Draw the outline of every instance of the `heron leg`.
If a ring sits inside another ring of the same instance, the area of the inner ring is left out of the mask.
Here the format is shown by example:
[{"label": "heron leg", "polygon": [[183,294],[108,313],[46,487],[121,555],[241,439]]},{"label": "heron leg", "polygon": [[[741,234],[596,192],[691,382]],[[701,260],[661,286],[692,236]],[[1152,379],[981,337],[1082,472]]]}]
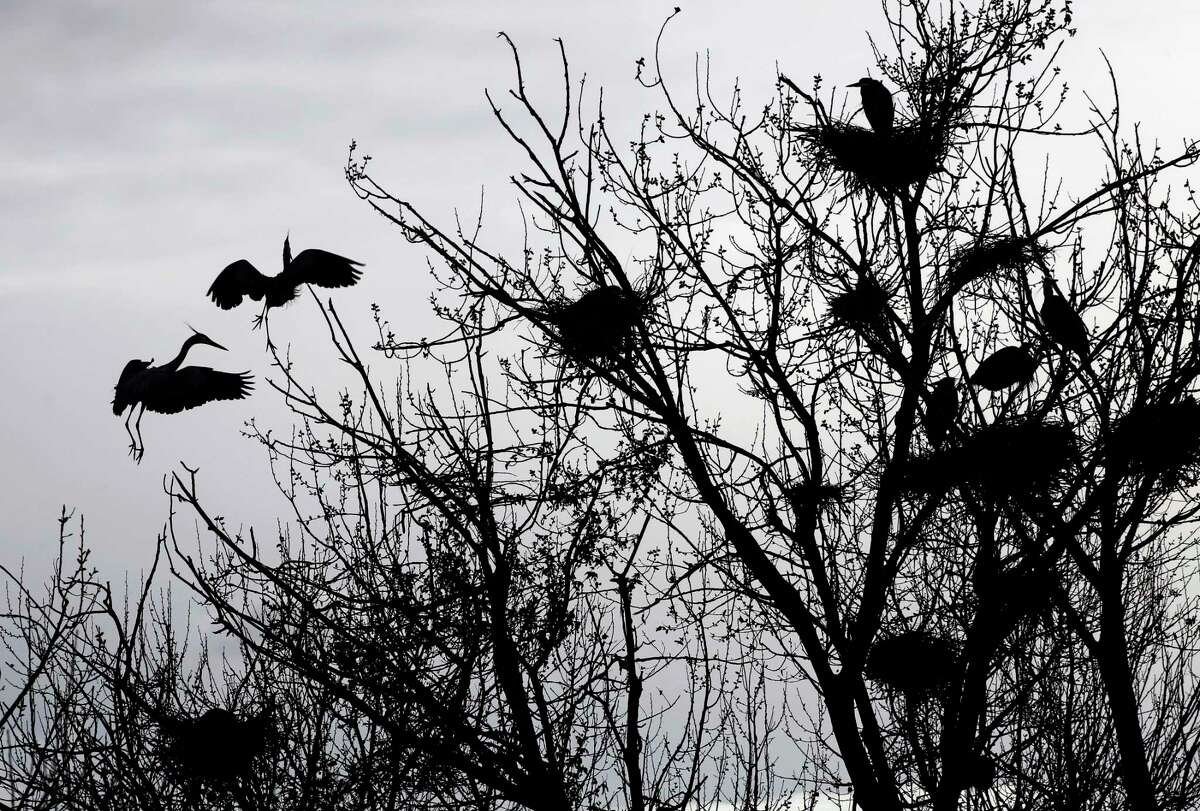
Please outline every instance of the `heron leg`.
[{"label": "heron leg", "polygon": [[130,425],[130,420],[137,409],[136,404],[129,408],[124,421],[124,426],[130,441],[129,452],[131,456],[134,455],[137,448],[137,443]]},{"label": "heron leg", "polygon": [[273,352],[275,350],[275,346],[271,340],[269,328],[269,320],[267,314],[267,308],[264,308],[262,319],[263,326],[267,341],[267,349]]},{"label": "heron leg", "polygon": [[140,427],[140,423],[145,410],[145,405],[142,404],[135,422],[135,426],[137,437],[137,451],[135,455],[135,459],[139,464],[144,454],[144,442],[142,438]]}]

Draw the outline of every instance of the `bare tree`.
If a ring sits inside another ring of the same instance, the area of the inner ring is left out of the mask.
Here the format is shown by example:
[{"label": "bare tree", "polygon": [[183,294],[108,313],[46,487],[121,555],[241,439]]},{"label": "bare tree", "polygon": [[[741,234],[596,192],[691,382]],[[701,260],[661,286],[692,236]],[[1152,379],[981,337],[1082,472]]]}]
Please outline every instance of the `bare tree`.
[{"label": "bare tree", "polygon": [[[1200,233],[1192,191],[1166,178],[1196,161],[1194,142],[1166,155],[1121,125],[1117,96],[1074,125],[1055,58],[1073,31],[1070,4],[1027,0],[1003,4],[885,0],[886,42],[875,44],[877,72],[895,95],[895,122],[871,110],[871,129],[856,124],[856,98],[779,76],[768,104],[754,112],[738,87],[721,103],[705,74],[683,96],[654,57],[637,75],[662,101],[629,141],[572,76],[562,50],[563,102],[551,114],[533,102],[516,46],[514,88],[488,100],[502,130],[521,148],[526,169],[512,178],[527,222],[524,249],[511,256],[490,245],[480,219],[444,224],[386,188],[353,147],[346,175],[355,192],[434,259],[443,336],[399,338],[378,309],[373,368],[333,305],[313,298],[352,381],[342,392],[318,394],[274,347],[275,389],[299,420],[290,435],[253,428],[292,512],[269,541],[228,527],[187,469],[171,478],[172,517],[162,546],[172,567],[261,673],[262,699],[288,684],[294,721],[338,719],[303,750],[280,749],[280,763],[325,762],[341,794],[303,790],[268,795],[289,807],[601,808],[814,807],[823,795],[851,796],[860,808],[1181,808],[1196,804],[1197,721],[1192,533],[1200,455],[1200,408],[1190,393],[1200,367],[1196,272]],[[1108,167],[1091,187],[1067,191],[1053,173],[1055,156],[1090,146]],[[178,507],[201,521],[200,548],[178,533]],[[152,695],[145,667],[129,666],[127,683],[130,695]],[[250,804],[246,777],[226,795]]]}]

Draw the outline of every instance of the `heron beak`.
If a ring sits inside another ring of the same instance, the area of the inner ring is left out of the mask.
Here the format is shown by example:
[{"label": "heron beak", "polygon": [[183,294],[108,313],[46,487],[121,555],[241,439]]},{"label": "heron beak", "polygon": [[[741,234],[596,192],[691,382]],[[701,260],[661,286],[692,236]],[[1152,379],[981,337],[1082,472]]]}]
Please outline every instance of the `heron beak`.
[{"label": "heron beak", "polygon": [[227,348],[210,339],[209,344],[213,347],[223,351],[228,351]]}]

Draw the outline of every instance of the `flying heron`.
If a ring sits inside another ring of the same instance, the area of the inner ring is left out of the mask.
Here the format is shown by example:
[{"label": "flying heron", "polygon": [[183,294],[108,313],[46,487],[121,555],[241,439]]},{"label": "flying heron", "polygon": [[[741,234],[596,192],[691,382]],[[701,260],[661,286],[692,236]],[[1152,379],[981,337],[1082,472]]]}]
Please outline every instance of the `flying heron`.
[{"label": "flying heron", "polygon": [[1081,318],[1071,305],[1057,290],[1053,280],[1048,274],[1043,277],[1044,300],[1040,312],[1041,319],[1047,333],[1052,340],[1082,358],[1086,356],[1088,349],[1088,338],[1086,326]]},{"label": "flying heron", "polygon": [[[233,373],[216,371],[206,367],[193,366],[181,367],[184,358],[193,346],[202,344],[225,350],[225,348],[201,333],[194,331],[183,344],[177,355],[169,362],[160,366],[152,366],[153,361],[130,360],[123,369],[118,380],[112,405],[114,415],[119,416],[128,409],[124,425],[131,441],[130,453],[139,463],[145,452],[139,424],[145,410],[167,414],[177,413],[216,400],[242,399],[250,393],[253,381],[248,373]],[[136,409],[138,413],[132,431],[129,423]]]},{"label": "flying heron", "polygon": [[361,263],[323,250],[310,248],[300,252],[293,260],[291,253],[289,238],[285,236],[282,271],[274,276],[264,276],[246,259],[235,261],[224,268],[209,288],[208,294],[219,307],[226,310],[238,306],[246,295],[255,301],[264,300],[262,313],[254,320],[255,328],[264,325],[269,308],[282,306],[295,298],[301,285],[310,284],[330,288],[353,286],[361,276]]},{"label": "flying heron", "polygon": [[847,87],[857,87],[860,92],[862,108],[872,129],[880,135],[887,135],[892,132],[894,121],[894,104],[891,92],[878,80],[869,77],[865,77]]}]

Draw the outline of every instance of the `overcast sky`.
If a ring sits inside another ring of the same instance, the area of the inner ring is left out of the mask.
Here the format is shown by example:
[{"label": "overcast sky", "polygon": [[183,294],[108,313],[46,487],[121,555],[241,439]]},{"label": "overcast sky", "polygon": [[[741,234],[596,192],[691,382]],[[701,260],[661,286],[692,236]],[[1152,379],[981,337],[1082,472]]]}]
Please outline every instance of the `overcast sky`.
[{"label": "overcast sky", "polygon": [[[262,335],[250,333],[251,308],[220,312],[203,296],[214,275],[230,260],[246,257],[268,272],[278,271],[282,237],[290,229],[295,250],[316,245],[365,262],[363,282],[336,298],[369,341],[369,303],[380,302],[402,333],[419,334],[430,325],[423,256],[353,196],[342,177],[348,143],[355,138],[372,156],[375,176],[445,221],[456,207],[471,212],[486,187],[489,223],[500,231],[514,222],[507,176],[521,168],[520,155],[491,122],[482,90],[504,91],[511,77],[510,57],[495,32],[507,30],[522,49],[534,85],[548,104],[558,100],[554,37],[563,37],[575,72],[604,87],[609,119],[634,122],[658,100],[632,81],[635,58],[648,54],[672,2],[247,2],[0,2],[0,84],[6,109],[0,120],[0,362],[4,418],[0,432],[0,554],[5,562],[46,556],[62,503],[85,515],[98,562],[114,577],[145,565],[167,511],[161,478],[181,460],[200,468],[203,495],[234,524],[263,521],[280,512],[261,448],[238,433],[250,416],[285,430],[289,423],[263,383],[250,401],[214,405],[174,417],[147,414],[143,426],[147,452],[140,467],[127,458],[125,433],[109,407],[114,381],[128,358],[169,360],[193,324],[232,351],[196,350],[190,362],[263,375]],[[864,31],[879,22],[877,0],[791,0],[784,2],[686,2],[665,43],[671,73],[686,88],[695,52],[711,49],[720,88],[738,74],[749,99],[761,102],[771,91],[776,64],[795,78],[821,73],[837,84],[864,76],[871,61]],[[1174,146],[1185,133],[1200,134],[1197,98],[1199,7],[1186,2],[1094,0],[1076,7],[1079,33],[1063,63],[1073,87],[1106,93],[1101,48],[1117,68],[1127,118],[1144,121],[1143,136]],[[310,307],[301,303],[272,317],[274,337],[320,347]],[[319,372],[323,358],[313,355],[306,367]]]}]

